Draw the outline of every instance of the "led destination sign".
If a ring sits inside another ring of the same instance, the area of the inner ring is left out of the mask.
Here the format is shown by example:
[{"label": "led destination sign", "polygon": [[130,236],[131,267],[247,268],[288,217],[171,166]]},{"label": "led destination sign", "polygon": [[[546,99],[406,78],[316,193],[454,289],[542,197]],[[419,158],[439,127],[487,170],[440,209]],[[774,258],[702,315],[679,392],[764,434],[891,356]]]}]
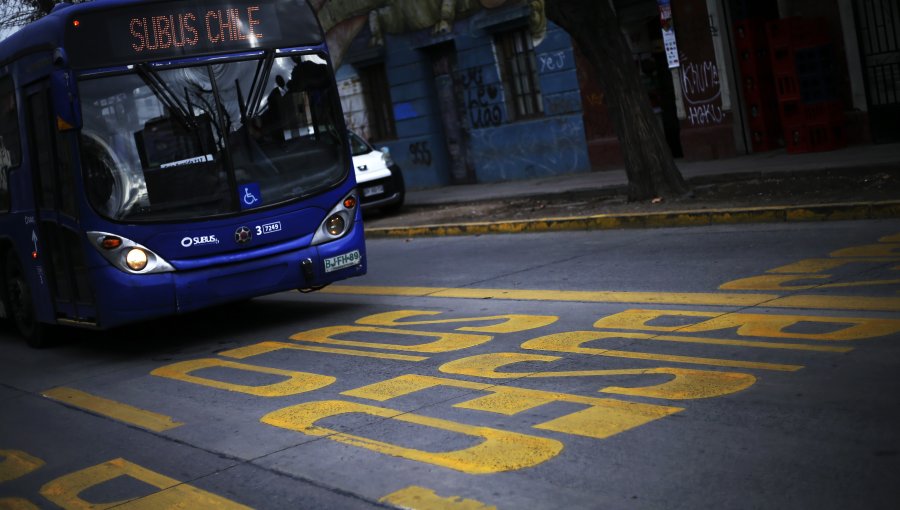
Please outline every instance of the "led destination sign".
[{"label": "led destination sign", "polygon": [[100,67],[207,54],[321,44],[322,38],[317,19],[305,0],[208,0],[199,2],[176,1],[139,4],[112,10],[92,11],[73,14],[66,30],[66,41],[72,66],[78,68]]},{"label": "led destination sign", "polygon": [[129,30],[132,37],[131,47],[137,53],[168,50],[174,47],[201,48],[213,49],[217,46],[243,42],[252,45],[261,43],[268,33],[270,38],[280,38],[280,33],[276,15],[272,6],[251,5],[244,9],[217,9],[197,12],[183,11],[146,17],[132,17],[129,21]]}]

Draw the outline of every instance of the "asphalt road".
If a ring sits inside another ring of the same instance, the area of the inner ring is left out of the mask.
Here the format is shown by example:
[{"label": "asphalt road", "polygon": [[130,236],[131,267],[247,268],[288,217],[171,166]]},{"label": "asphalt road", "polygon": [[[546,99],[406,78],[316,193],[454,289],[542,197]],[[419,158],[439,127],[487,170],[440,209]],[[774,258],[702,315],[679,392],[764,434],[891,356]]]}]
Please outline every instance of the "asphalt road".
[{"label": "asphalt road", "polygon": [[900,220],[376,240],[368,241],[369,275],[313,294],[284,293],[202,313],[97,334],[74,331],[50,350],[30,350],[3,325],[0,340],[0,508],[172,508],[348,509],[387,506],[428,509],[616,508],[897,508],[900,494]]}]

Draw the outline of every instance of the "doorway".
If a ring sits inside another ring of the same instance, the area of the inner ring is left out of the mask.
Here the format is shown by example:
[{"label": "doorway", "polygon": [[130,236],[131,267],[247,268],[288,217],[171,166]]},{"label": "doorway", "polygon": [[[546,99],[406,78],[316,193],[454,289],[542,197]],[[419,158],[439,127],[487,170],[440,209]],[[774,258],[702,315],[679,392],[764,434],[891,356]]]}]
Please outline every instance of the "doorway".
[{"label": "doorway", "polygon": [[470,136],[465,123],[466,113],[462,88],[458,75],[455,45],[451,40],[428,48],[428,53],[431,61],[437,99],[442,121],[443,132],[449,161],[449,183],[454,184],[475,183],[475,172],[469,156],[469,144]]}]

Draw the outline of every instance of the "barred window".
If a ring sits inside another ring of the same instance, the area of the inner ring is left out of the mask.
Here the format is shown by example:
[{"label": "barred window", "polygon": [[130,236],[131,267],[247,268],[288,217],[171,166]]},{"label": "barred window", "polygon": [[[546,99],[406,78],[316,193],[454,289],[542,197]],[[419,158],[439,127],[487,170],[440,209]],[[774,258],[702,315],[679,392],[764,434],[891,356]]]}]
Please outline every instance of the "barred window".
[{"label": "barred window", "polygon": [[397,138],[393,110],[393,104],[390,93],[390,89],[385,68],[383,62],[358,69],[369,119],[369,134],[372,141],[392,140]]},{"label": "barred window", "polygon": [[543,104],[537,76],[537,68],[532,39],[530,33],[523,28],[497,34],[496,40],[508,110],[508,115],[511,121],[536,117],[543,115]]}]

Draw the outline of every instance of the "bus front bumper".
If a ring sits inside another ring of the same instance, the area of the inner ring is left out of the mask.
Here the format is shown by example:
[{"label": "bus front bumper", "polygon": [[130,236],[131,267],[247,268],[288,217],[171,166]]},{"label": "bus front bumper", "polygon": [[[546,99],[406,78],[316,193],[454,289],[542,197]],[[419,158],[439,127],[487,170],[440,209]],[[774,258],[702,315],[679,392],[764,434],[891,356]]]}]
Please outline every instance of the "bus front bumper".
[{"label": "bus front bumper", "polygon": [[[97,293],[99,318],[98,327],[105,329],[146,320],[199,310],[222,304],[295,289],[318,289],[333,282],[366,274],[367,266],[362,224],[358,221],[349,235],[336,241],[233,264],[160,274],[134,275],[124,273],[110,266],[101,269]],[[102,281],[112,280],[109,285],[103,285]]]}]

